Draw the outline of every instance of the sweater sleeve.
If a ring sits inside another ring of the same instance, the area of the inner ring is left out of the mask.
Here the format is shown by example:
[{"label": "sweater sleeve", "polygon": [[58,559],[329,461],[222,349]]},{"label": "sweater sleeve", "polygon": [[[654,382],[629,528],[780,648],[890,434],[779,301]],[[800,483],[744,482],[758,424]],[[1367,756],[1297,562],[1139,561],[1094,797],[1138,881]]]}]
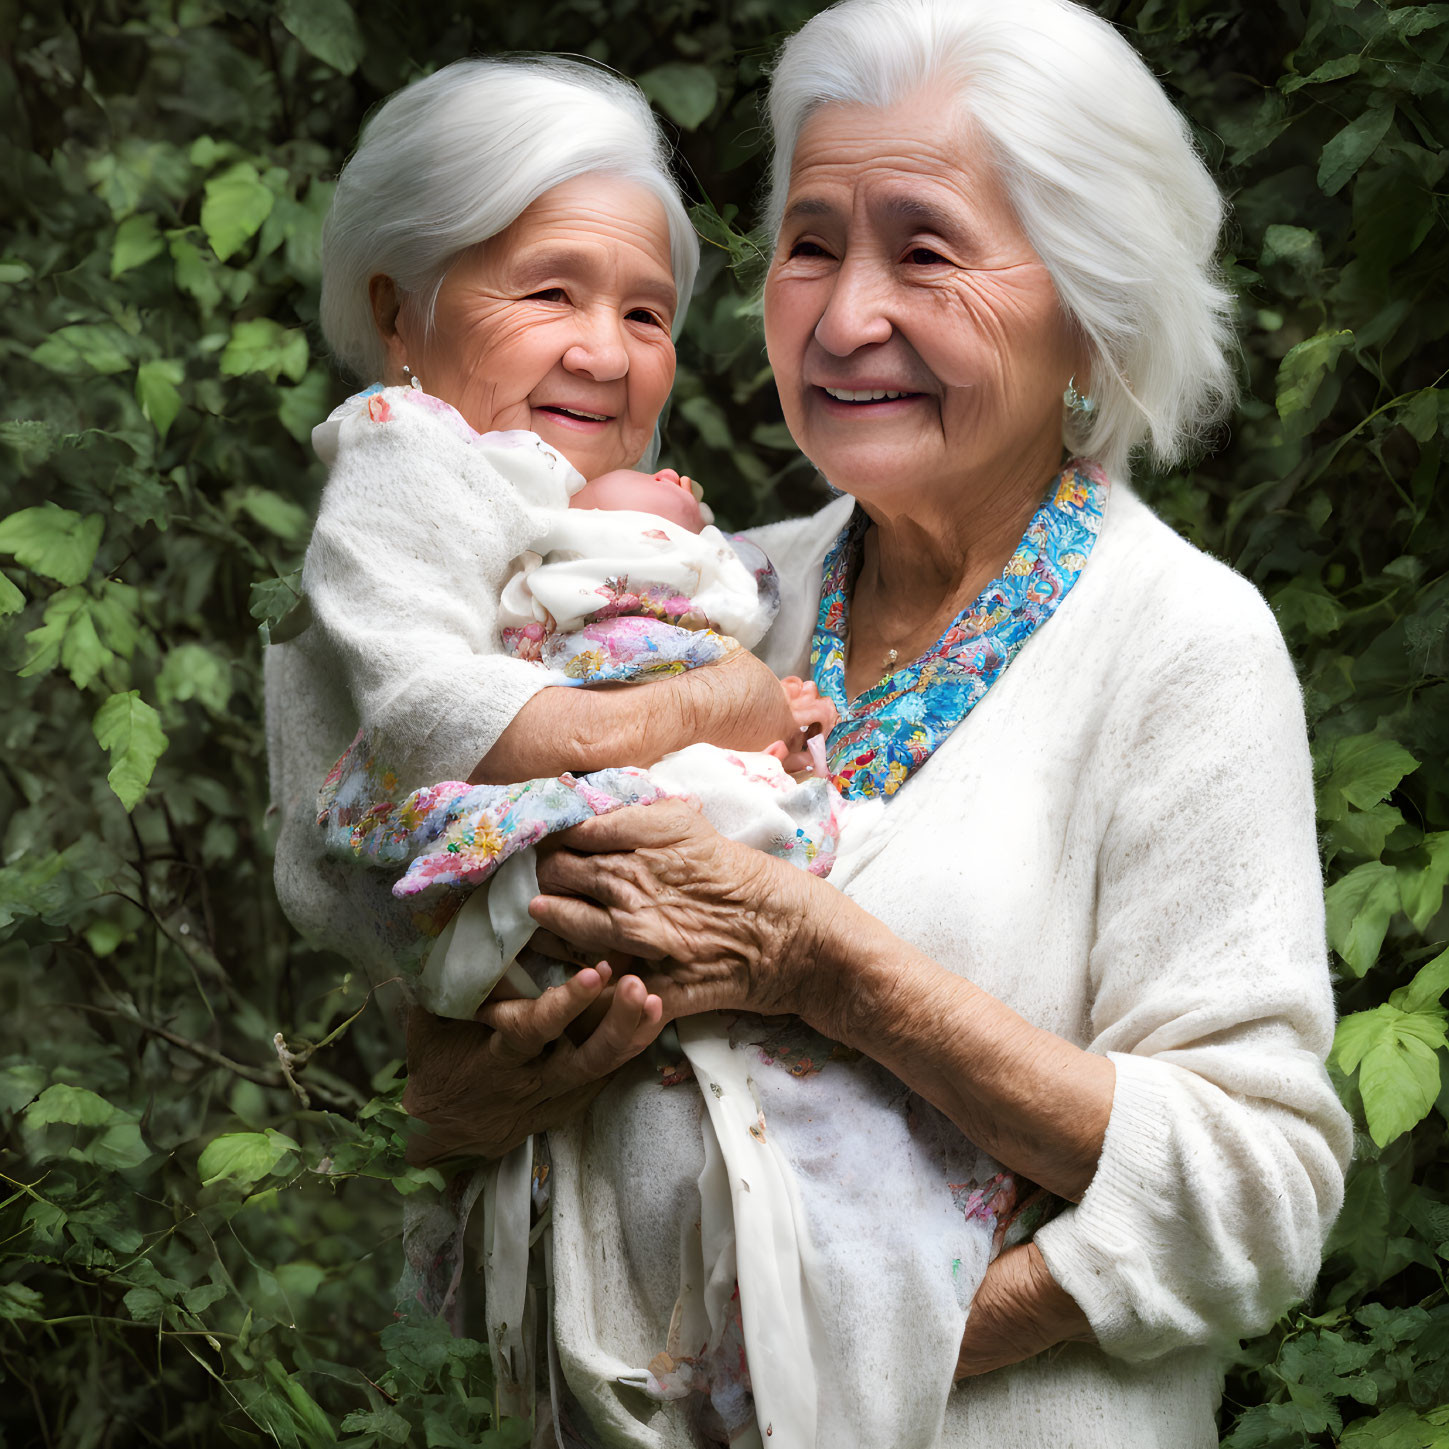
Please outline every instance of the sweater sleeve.
[{"label": "sweater sleeve", "polygon": [[[536,665],[503,654],[498,627],[498,599],[511,565],[540,527],[540,519],[483,453],[417,409],[398,406],[380,423],[363,411],[346,421],[304,566],[303,586],[362,728],[368,732],[378,759],[396,774],[404,792],[440,779],[466,779],[526,701],[549,682]],[[567,489],[559,483],[558,505],[567,503]]]},{"label": "sweater sleeve", "polygon": [[1323,1067],[1333,1028],[1310,766],[1298,682],[1272,615],[1249,584],[1218,569],[1216,586],[1193,600],[1193,616],[1153,629],[1118,704],[1121,728],[1106,735],[1104,775],[1129,782],[1112,803],[1098,864],[1097,926],[1090,958],[1090,1049],[1108,1054],[1116,1067],[1115,1095],[1097,1171],[1081,1202],[1039,1230],[1035,1238],[1051,1273],[1082,1307],[1105,1352],[1139,1361],[1191,1344],[1229,1348],[1238,1337],[1259,1332],[1312,1287],[1324,1238],[1340,1207],[1352,1130]]}]

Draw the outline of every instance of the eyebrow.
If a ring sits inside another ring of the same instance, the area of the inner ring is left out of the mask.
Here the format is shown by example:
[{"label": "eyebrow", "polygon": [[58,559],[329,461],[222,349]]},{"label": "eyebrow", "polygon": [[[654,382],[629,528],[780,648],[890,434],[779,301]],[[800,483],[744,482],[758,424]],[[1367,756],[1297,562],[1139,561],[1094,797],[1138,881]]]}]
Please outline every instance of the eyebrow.
[{"label": "eyebrow", "polygon": [[[590,246],[549,245],[530,253],[519,261],[519,275],[525,278],[542,278],[553,275],[568,274],[591,276],[599,270],[596,258]],[[666,281],[647,278],[638,281],[627,288],[629,292],[654,300],[666,302],[671,309],[677,304],[677,291],[672,277]]]},{"label": "eyebrow", "polygon": [[[959,245],[964,245],[971,239],[960,218],[942,208],[916,197],[896,195],[884,199],[873,208],[878,215],[889,221],[903,222],[922,229],[933,231]],[[794,201],[785,212],[782,224],[805,218],[834,217],[838,209],[830,202],[822,198],[805,196]]]},{"label": "eyebrow", "polygon": [[787,222],[803,217],[818,217],[835,215],[835,209],[828,201],[819,198],[803,197],[792,202],[785,212],[782,221]]},{"label": "eyebrow", "polygon": [[879,207],[881,214],[892,220],[908,222],[925,229],[932,230],[948,237],[960,237],[962,233],[961,222],[942,208],[914,197],[897,196],[886,199]]}]

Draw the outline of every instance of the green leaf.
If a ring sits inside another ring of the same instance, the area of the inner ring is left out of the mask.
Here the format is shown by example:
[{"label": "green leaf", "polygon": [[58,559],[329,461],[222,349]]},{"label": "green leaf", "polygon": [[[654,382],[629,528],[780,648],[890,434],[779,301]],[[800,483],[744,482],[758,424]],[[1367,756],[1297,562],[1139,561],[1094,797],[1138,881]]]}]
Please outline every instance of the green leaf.
[{"label": "green leaf", "polygon": [[21,1063],[0,1069],[0,1110],[11,1113],[17,1112],[35,1098],[44,1089],[47,1073],[35,1063]]},{"label": "green leaf", "polygon": [[707,66],[672,61],[649,70],[637,77],[638,83],[646,95],[685,130],[693,131],[712,114],[718,98],[718,86],[713,72]]},{"label": "green leaf", "polygon": [[733,439],[728,421],[718,403],[709,397],[701,395],[684,400],[678,406],[678,412],[697,429],[706,446],[724,451],[732,449]]},{"label": "green leaf", "polygon": [[213,312],[221,301],[222,289],[211,267],[200,250],[182,233],[172,233],[169,248],[177,287],[195,299],[205,314]]},{"label": "green leaf", "polygon": [[86,1088],[62,1084],[49,1086],[26,1110],[24,1116],[27,1126],[34,1128],[55,1124],[65,1124],[89,1127],[100,1127],[110,1123],[118,1116],[118,1109],[102,1097]]},{"label": "green leaf", "polygon": [[131,365],[133,341],[121,328],[109,323],[67,325],[54,332],[30,353],[32,361],[56,373],[67,376],[108,375],[128,370]]},{"label": "green leaf", "polygon": [[225,261],[239,250],[262,226],[275,203],[275,194],[262,181],[255,167],[250,162],[239,162],[207,181],[201,211],[201,226],[218,259]]},{"label": "green leaf", "polygon": [[1317,177],[1317,184],[1326,195],[1333,196],[1346,184],[1375,150],[1386,134],[1394,118],[1393,105],[1379,105],[1356,115],[1323,147]]},{"label": "green leaf", "polygon": [[1273,594],[1271,601],[1273,609],[1284,632],[1289,633],[1300,630],[1314,637],[1321,638],[1335,633],[1348,612],[1330,595],[1310,581],[1294,580]]},{"label": "green leaf", "polygon": [[23,1284],[11,1282],[0,1284],[0,1319],[21,1322],[40,1322],[44,1316],[42,1295],[35,1289]]},{"label": "green leaf", "polygon": [[1422,1121],[1432,1107],[1440,1088],[1440,1060],[1437,1052],[1446,1046],[1446,1011],[1440,1009],[1407,1012],[1389,1003],[1346,1017],[1338,1024],[1333,1051],[1339,1067],[1348,1074],[1357,1069],[1369,1133],[1379,1147],[1386,1145]]},{"label": "green leaf", "polygon": [[1322,245],[1316,232],[1300,227],[1275,223],[1266,229],[1262,248],[1259,255],[1259,264],[1266,267],[1276,262],[1285,262],[1304,273],[1317,272],[1323,265]]},{"label": "green leaf", "polygon": [[228,1178],[248,1185],[268,1175],[288,1152],[298,1150],[298,1144],[283,1134],[270,1129],[264,1132],[229,1133],[217,1137],[204,1148],[198,1160],[197,1169],[203,1187]]},{"label": "green leaf", "polygon": [[346,0],[280,0],[277,13],[282,23],[310,53],[343,75],[351,75],[365,54],[365,47],[353,8]]},{"label": "green leaf", "polygon": [[300,505],[269,490],[252,485],[248,487],[229,501],[236,510],[243,512],[274,535],[288,542],[299,542],[305,539],[310,527],[310,515]]},{"label": "green leaf", "polygon": [[220,360],[220,370],[223,375],[234,376],[257,372],[265,373],[273,382],[282,373],[297,382],[307,371],[308,349],[305,334],[299,329],[287,329],[268,317],[237,322]]},{"label": "green leaf", "polygon": [[167,655],[156,684],[158,698],[165,704],[196,699],[215,715],[223,715],[232,695],[231,665],[200,643],[188,642],[172,648]]},{"label": "green leaf", "polygon": [[406,1444],[413,1431],[408,1421],[394,1409],[385,1406],[378,1411],[353,1411],[343,1419],[341,1427],[344,1432],[372,1433],[395,1444]]},{"label": "green leaf", "polygon": [[140,1286],[131,1289],[125,1293],[122,1301],[131,1317],[139,1322],[150,1324],[159,1323],[168,1302],[154,1287]]},{"label": "green leaf", "polygon": [[1410,400],[1399,413],[1400,422],[1415,440],[1422,444],[1430,441],[1439,432],[1440,403],[1445,394],[1435,388],[1425,388],[1414,394]]},{"label": "green leaf", "polygon": [[24,509],[0,521],[0,552],[10,553],[25,567],[65,585],[79,584],[89,573],[104,532],[104,518],[98,514],[83,516],[49,502],[41,506]]},{"label": "green leaf", "polygon": [[24,594],[5,574],[0,573],[0,618],[22,611],[26,602]]},{"label": "green leaf", "polygon": [[170,741],[161,729],[158,712],[141,698],[137,690],[111,695],[95,714],[92,727],[97,742],[110,753],[111,764],[107,782],[129,813],[138,803],[151,779],[156,764]]},{"label": "green leaf", "polygon": [[144,264],[160,254],[166,247],[159,233],[156,216],[151,213],[138,213],[127,218],[118,226],[112,248],[110,276],[114,279],[131,269]]},{"label": "green leaf", "polygon": [[1332,885],[1325,893],[1326,919],[1329,943],[1357,975],[1363,976],[1377,959],[1389,922],[1398,910],[1400,901],[1397,872],[1392,866],[1375,861],[1357,867]]},{"label": "green leaf", "polygon": [[1347,804],[1366,811],[1381,801],[1407,776],[1420,768],[1416,758],[1395,741],[1373,734],[1365,734],[1330,741],[1315,748],[1319,770],[1327,769],[1318,787],[1319,815],[1327,821],[1343,818]]},{"label": "green leaf", "polygon": [[295,387],[278,387],[278,421],[299,444],[309,447],[312,429],[327,416],[331,382],[320,368],[311,368]]},{"label": "green leaf", "polygon": [[136,397],[144,415],[152,424],[163,442],[182,405],[177,387],[184,379],[184,364],[174,359],[156,359],[144,363],[138,368],[135,390]]},{"label": "green leaf", "polygon": [[202,1283],[185,1290],[182,1296],[182,1302],[189,1311],[199,1314],[227,1295],[228,1290],[224,1285],[213,1283]]},{"label": "green leaf", "polygon": [[1325,61],[1306,76],[1290,76],[1280,83],[1280,88],[1286,95],[1306,85],[1327,83],[1356,74],[1360,69],[1363,59],[1356,52]]},{"label": "green leaf", "polygon": [[[1368,859],[1378,859],[1385,847],[1387,840],[1405,821],[1402,811],[1381,801],[1366,812],[1351,808],[1341,819],[1331,822],[1324,834],[1325,857],[1330,860],[1340,849]],[[1403,886],[1402,867],[1400,881],[1401,892]]]},{"label": "green leaf", "polygon": [[1407,1013],[1421,1013],[1436,1008],[1449,988],[1449,949],[1446,949],[1420,969],[1408,986],[1399,988],[1390,994],[1389,1004]]},{"label": "green leaf", "polygon": [[1337,331],[1321,333],[1298,344],[1285,355],[1278,368],[1276,405],[1279,416],[1284,418],[1308,408],[1312,403],[1326,371],[1334,365],[1343,351],[1354,342],[1352,330],[1342,329]]},{"label": "green leaf", "polygon": [[1439,831],[1425,836],[1411,861],[1397,866],[1402,907],[1417,931],[1424,931],[1441,908],[1446,885],[1449,881],[1449,831]]}]

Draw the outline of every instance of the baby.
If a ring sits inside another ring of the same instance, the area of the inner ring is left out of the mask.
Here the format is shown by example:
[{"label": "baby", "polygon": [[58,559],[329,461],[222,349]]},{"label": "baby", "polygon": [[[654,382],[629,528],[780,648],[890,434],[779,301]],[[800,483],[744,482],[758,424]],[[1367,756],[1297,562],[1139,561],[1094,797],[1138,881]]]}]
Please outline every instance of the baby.
[{"label": "baby", "polygon": [[[739,611],[773,615],[777,599],[773,569],[760,551],[742,537],[726,540],[710,527],[711,543],[702,553],[672,533],[677,528],[699,537],[714,518],[696,481],[667,468],[651,474],[621,468],[594,477],[569,499],[569,509],[648,515],[623,529],[570,520],[537,542],[550,556],[532,551],[503,591],[501,614],[504,647],[516,657],[561,664],[568,653],[561,636],[572,631],[549,611],[581,610],[594,619],[632,614],[669,621],[685,629],[754,633]],[[837,712],[812,683],[790,675],[780,679],[804,743],[776,741],[764,751],[780,760],[788,773],[828,777],[823,743],[837,720]],[[608,533],[617,551],[631,530],[635,535],[627,558],[614,561],[633,566],[633,576],[621,569],[613,578],[599,580],[599,569],[585,560],[608,551],[599,533]],[[738,597],[731,601],[720,583],[711,584],[710,557],[716,569],[737,574],[735,558],[755,575],[754,594],[740,575],[731,581]],[[690,606],[669,611],[673,600]]]},{"label": "baby", "polygon": [[[428,907],[416,917],[423,935],[435,935],[415,985],[420,1003],[440,1015],[468,1018],[505,975],[512,990],[532,994],[557,978],[557,967],[533,981],[512,962],[534,928],[526,906],[538,889],[531,847],[546,835],[624,805],[686,794],[725,832],[826,875],[832,863],[844,804],[827,778],[820,732],[828,732],[837,715],[811,684],[790,676],[780,683],[800,732],[794,749],[781,739],[760,753],[719,750],[705,742],[662,758],[648,771],[625,767],[498,786],[445,781],[400,794],[365,728],[332,769],[319,794],[318,817],[333,857],[406,867],[392,893]],[[617,469],[574,487],[566,509],[554,509],[499,591],[498,622],[504,652],[549,672],[551,683],[568,686],[638,683],[717,662],[762,638],[779,606],[774,571],[761,551],[743,539],[729,539],[707,523],[698,485],[667,468],[652,475]],[[797,784],[790,770],[810,776]]]},{"label": "baby", "polygon": [[[313,436],[333,467],[303,577],[316,618],[335,646],[364,727],[323,783],[317,815],[334,860],[400,871],[391,895],[411,908],[417,999],[438,1014],[468,1019],[504,977],[513,990],[534,995],[563,969],[523,954],[535,928],[527,907],[538,890],[531,847],[548,834],[625,805],[689,795],[721,831],[826,876],[836,859],[845,810],[824,769],[820,741],[807,753],[795,739],[752,754],[696,743],[643,770],[625,767],[496,785],[428,781],[427,766],[465,708],[485,706],[502,662],[567,686],[638,683],[717,662],[762,638],[779,605],[773,570],[760,550],[707,524],[696,486],[672,471],[610,473],[586,482],[532,433],[475,434],[446,403],[405,389],[375,389],[345,404]],[[700,1178],[702,1244],[681,1269],[680,1300],[667,1338],[645,1363],[611,1369],[615,1381],[664,1400],[694,1396],[701,1420],[730,1442],[754,1436],[757,1411],[784,1443],[872,1441],[871,1397],[859,1391],[860,1364],[871,1352],[927,1418],[941,1411],[949,1381],[929,1367],[926,1346],[958,1342],[968,1302],[1014,1217],[1014,1181],[875,1063],[825,1041],[801,1022],[719,1013],[679,1021],[680,1055],[657,1089],[672,1092],[697,1079],[707,1172]],[[504,1159],[488,1192],[486,1313],[496,1372],[527,1385],[521,1324],[526,1274],[500,1245],[525,1253],[531,1230],[531,1141]],[[810,684],[792,678],[782,684],[798,727],[829,733],[835,713]],[[824,1303],[840,1322],[872,1325],[868,1343],[818,1333]],[[587,1165],[556,1154],[551,1184],[572,1193]],[[880,802],[851,806],[851,830],[870,834]],[[406,510],[397,508],[397,471],[418,479]],[[892,1183],[889,1224],[881,1220],[880,1182]],[[450,758],[475,765],[466,734]],[[491,647],[491,674],[471,673]],[[911,1304],[909,1319],[891,1317],[894,1303]]]}]

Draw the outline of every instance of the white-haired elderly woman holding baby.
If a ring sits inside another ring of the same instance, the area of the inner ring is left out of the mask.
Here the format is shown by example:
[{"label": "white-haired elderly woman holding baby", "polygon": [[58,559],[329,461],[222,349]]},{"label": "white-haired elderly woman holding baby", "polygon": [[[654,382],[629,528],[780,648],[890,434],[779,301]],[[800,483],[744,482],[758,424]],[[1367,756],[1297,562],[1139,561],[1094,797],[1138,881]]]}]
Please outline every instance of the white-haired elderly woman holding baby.
[{"label": "white-haired elderly woman holding baby", "polygon": [[[828,881],[717,833],[687,802],[622,809],[565,832],[540,859],[532,911],[552,952],[596,963],[536,1000],[492,1002],[467,1024],[413,1017],[408,1098],[432,1155],[502,1157],[545,1128],[553,1151],[551,1422],[560,1445],[745,1443],[1103,1449],[1211,1445],[1225,1356],[1310,1289],[1340,1197],[1351,1132],[1322,1065],[1332,1030],[1309,758],[1296,677],[1271,614],[1251,585],[1175,536],[1130,489],[1131,460],[1179,458],[1230,403],[1229,298],[1213,265],[1223,205],[1182,120],[1137,55],[1105,22],[1067,0],[843,0],[787,41],[771,81],[773,253],[764,289],[765,339],[791,435],[840,496],[814,516],[755,534],[780,574],[781,611],[756,655],[777,674],[807,674],[840,716],[825,741],[830,774],[861,826]],[[741,747],[767,743],[760,678],[737,661],[626,691],[576,691],[577,732],[541,749],[546,688],[477,732],[481,777],[511,779],[628,760],[643,717],[681,719],[681,741],[697,737],[700,699],[735,699]],[[645,1047],[666,1024],[751,1020],[779,1018],[778,1045],[752,1057],[749,1095],[665,1088]],[[740,1406],[671,1395],[708,1347],[683,1329],[737,1302]],[[927,1231],[929,1183],[896,1174],[904,1144],[930,1159],[967,1141],[1001,1164],[990,1183],[941,1182],[940,1228]],[[997,1253],[975,1290],[952,1301],[951,1214],[988,1226]],[[813,1139],[778,1084],[785,1077],[829,1109],[856,1100],[859,1117]],[[726,1256],[722,1201],[775,1255]],[[598,1024],[576,1044],[565,1028],[601,1004],[610,975],[617,984]],[[1026,1200],[1058,1204],[1025,1239]]]}]

